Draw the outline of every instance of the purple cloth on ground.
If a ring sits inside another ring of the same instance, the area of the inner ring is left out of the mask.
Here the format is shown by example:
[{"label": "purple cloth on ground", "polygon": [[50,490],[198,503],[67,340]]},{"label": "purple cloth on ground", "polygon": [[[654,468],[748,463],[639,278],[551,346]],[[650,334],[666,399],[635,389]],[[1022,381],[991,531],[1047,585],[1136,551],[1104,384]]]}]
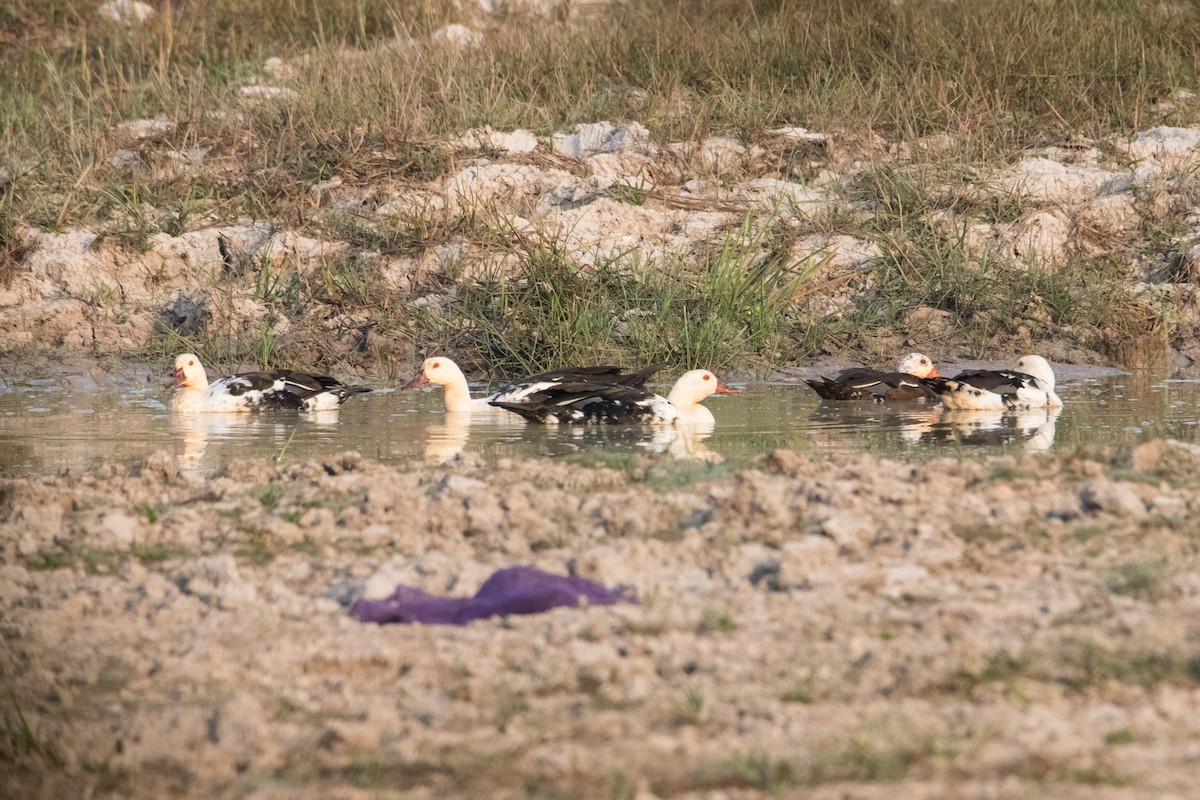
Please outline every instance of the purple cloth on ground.
[{"label": "purple cloth on ground", "polygon": [[464,625],[474,620],[500,615],[539,613],[558,607],[576,607],[585,603],[589,605],[610,605],[619,602],[637,602],[627,589],[610,589],[597,582],[578,577],[555,575],[525,565],[497,570],[471,598],[446,598],[435,596],[414,587],[399,585],[390,596],[381,600],[359,600],[351,607],[350,614],[360,621],[378,623],[411,623]]}]

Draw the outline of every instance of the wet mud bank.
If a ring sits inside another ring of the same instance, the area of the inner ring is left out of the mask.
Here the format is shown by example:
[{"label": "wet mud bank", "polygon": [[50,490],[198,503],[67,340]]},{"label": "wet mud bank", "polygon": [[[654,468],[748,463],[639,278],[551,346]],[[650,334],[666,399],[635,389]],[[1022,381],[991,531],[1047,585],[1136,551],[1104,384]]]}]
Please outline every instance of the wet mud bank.
[{"label": "wet mud bank", "polygon": [[[1158,440],[1118,452],[908,464],[861,455],[815,459],[780,449],[746,469],[645,460],[620,466],[537,460],[488,467],[466,455],[441,468],[394,469],[350,453],[288,466],[242,460],[217,475],[194,475],[162,453],[135,467],[0,482],[1,759],[0,790],[6,797],[365,797],[682,796],[943,797],[951,784],[965,796],[1024,797],[1035,788],[1074,798],[1189,796],[1200,782],[1200,564],[1197,559],[1200,447]],[[347,615],[348,604],[407,583],[438,594],[471,595],[493,570],[517,563],[633,588],[640,602],[480,621],[463,628],[361,625]]]}]

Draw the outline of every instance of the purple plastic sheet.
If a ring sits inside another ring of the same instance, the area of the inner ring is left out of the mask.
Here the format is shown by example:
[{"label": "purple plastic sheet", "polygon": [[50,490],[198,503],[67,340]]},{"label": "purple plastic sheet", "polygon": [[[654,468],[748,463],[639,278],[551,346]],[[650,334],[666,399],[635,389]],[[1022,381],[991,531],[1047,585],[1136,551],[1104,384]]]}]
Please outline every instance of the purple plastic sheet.
[{"label": "purple plastic sheet", "polygon": [[448,598],[435,596],[414,587],[399,585],[390,596],[381,600],[359,600],[351,607],[350,614],[360,621],[382,624],[393,623],[410,623],[464,625],[474,620],[501,615],[538,613],[559,607],[576,607],[582,605],[609,605],[621,602],[637,602],[628,589],[610,589],[599,583],[579,577],[555,575],[526,565],[498,570],[482,585],[473,598]]}]

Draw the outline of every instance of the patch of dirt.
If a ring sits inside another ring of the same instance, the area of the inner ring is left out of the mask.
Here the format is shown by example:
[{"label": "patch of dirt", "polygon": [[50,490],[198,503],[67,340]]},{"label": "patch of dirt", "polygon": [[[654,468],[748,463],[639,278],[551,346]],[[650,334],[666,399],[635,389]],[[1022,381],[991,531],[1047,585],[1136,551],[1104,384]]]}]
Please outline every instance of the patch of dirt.
[{"label": "patch of dirt", "polygon": [[[425,797],[529,796],[752,797],[791,792],[819,798],[943,797],[950,783],[960,795],[1016,798],[1047,791],[1066,798],[1192,796],[1200,776],[1194,753],[1200,734],[1200,569],[1194,545],[1200,499],[1200,451],[1193,445],[1159,440],[1122,452],[911,464],[855,455],[821,460],[777,450],[749,469],[664,486],[661,472],[539,461],[505,463],[493,470],[468,457],[436,469],[396,470],[350,452],[280,468],[263,461],[236,462],[220,475],[195,476],[161,453],[135,468],[0,482],[0,678],[7,691],[0,699],[0,794],[14,798],[63,796],[319,798],[407,795]],[[406,582],[436,593],[470,594],[495,568],[523,563],[633,587],[640,603],[474,622],[468,628],[364,625],[346,615],[349,603]]]}]

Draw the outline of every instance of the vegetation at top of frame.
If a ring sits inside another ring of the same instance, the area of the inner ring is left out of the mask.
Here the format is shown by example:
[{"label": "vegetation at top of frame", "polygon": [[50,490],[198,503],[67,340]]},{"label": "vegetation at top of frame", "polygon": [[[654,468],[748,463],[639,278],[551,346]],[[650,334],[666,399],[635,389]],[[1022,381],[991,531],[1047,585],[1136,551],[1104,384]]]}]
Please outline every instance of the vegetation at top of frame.
[{"label": "vegetation at top of frame", "polygon": [[[1147,4],[1126,0],[1059,0],[1055,2],[815,2],[704,0],[615,3],[581,15],[572,25],[530,25],[518,16],[492,18],[478,49],[428,46],[433,29],[464,18],[452,2],[242,0],[164,4],[146,23],[130,27],[101,19],[97,1],[14,0],[0,9],[0,63],[8,86],[0,101],[0,161],[26,166],[24,179],[24,206],[37,224],[55,226],[120,213],[102,189],[115,143],[111,127],[119,120],[162,116],[179,124],[165,135],[179,148],[206,147],[241,163],[243,174],[157,182],[151,174],[135,176],[144,202],[167,210],[189,205],[224,217],[246,214],[297,224],[309,221],[302,199],[309,184],[336,174],[360,180],[378,172],[392,180],[430,175],[450,166],[419,147],[420,142],[482,124],[551,131],[601,119],[638,120],[664,141],[732,131],[750,139],[781,123],[859,134],[872,129],[896,140],[942,130],[961,135],[964,151],[984,158],[1073,134],[1095,135],[1136,128],[1151,104],[1179,89],[1195,89],[1200,52],[1200,9],[1193,4]],[[235,113],[239,88],[264,79],[263,64],[271,55],[285,58],[293,73],[276,81],[298,92],[293,99]],[[403,155],[383,165],[374,161],[380,148]]]},{"label": "vegetation at top of frame", "polygon": [[[953,135],[948,151],[914,156],[969,164],[1010,158],[1025,147],[1135,130],[1145,125],[1157,101],[1200,87],[1200,5],[1126,0],[1052,0],[1043,3],[850,0],[690,0],[563,4],[557,18],[532,20],[518,5],[482,18],[454,0],[193,0],[156,4],[156,14],[134,26],[103,19],[99,0],[13,0],[0,6],[0,64],[7,85],[0,95],[0,287],[20,268],[23,224],[50,230],[87,225],[123,248],[146,249],[151,237],[245,217],[387,254],[416,256],[452,237],[482,235],[480,219],[423,217],[382,225],[321,209],[309,193],[315,182],[340,177],[369,204],[407,185],[455,173],[461,156],[437,145],[438,140],[476,126],[523,127],[544,134],[599,120],[642,122],[660,142],[733,132],[751,143],[771,128],[797,124],[839,135],[838,142],[908,141],[933,132]],[[414,330],[417,339],[441,340],[516,370],[569,359],[632,356],[720,366],[747,348],[766,360],[787,359],[790,347],[811,351],[822,340],[858,342],[920,304],[953,312],[977,352],[1023,322],[1103,328],[1102,339],[1156,329],[1155,312],[1130,297],[1116,263],[1084,262],[1053,273],[974,263],[961,244],[938,239],[928,222],[936,201],[879,168],[873,185],[846,188],[869,202],[874,220],[815,221],[823,233],[869,234],[882,249],[875,295],[839,320],[799,327],[786,296],[807,269],[761,253],[784,252],[778,241],[738,245],[739,255],[710,251],[695,265],[617,260],[580,272],[562,249],[546,242],[518,242],[516,278],[489,275],[455,299],[467,322],[455,330]],[[281,312],[319,295],[353,307],[369,287],[366,261],[326,269],[324,286],[300,285],[264,264],[261,295]],[[478,47],[437,46],[431,34],[451,22],[468,23],[483,34]],[[267,328],[230,348],[266,363],[279,355]],[[811,178],[811,155],[800,148],[779,163],[778,178]],[[1153,122],[1194,123],[1200,103],[1180,102]],[[171,123],[133,140],[117,123],[150,118]],[[247,100],[239,92],[255,84],[290,90],[270,103]],[[371,308],[372,324],[387,332],[409,324],[387,308]],[[1008,222],[1021,210],[1016,201],[979,212]],[[198,151],[204,169],[184,169],[168,159]],[[666,309],[677,317],[673,330],[654,327]],[[577,304],[578,320],[561,324],[563,305]],[[626,186],[630,203],[647,201],[641,186]]]}]

